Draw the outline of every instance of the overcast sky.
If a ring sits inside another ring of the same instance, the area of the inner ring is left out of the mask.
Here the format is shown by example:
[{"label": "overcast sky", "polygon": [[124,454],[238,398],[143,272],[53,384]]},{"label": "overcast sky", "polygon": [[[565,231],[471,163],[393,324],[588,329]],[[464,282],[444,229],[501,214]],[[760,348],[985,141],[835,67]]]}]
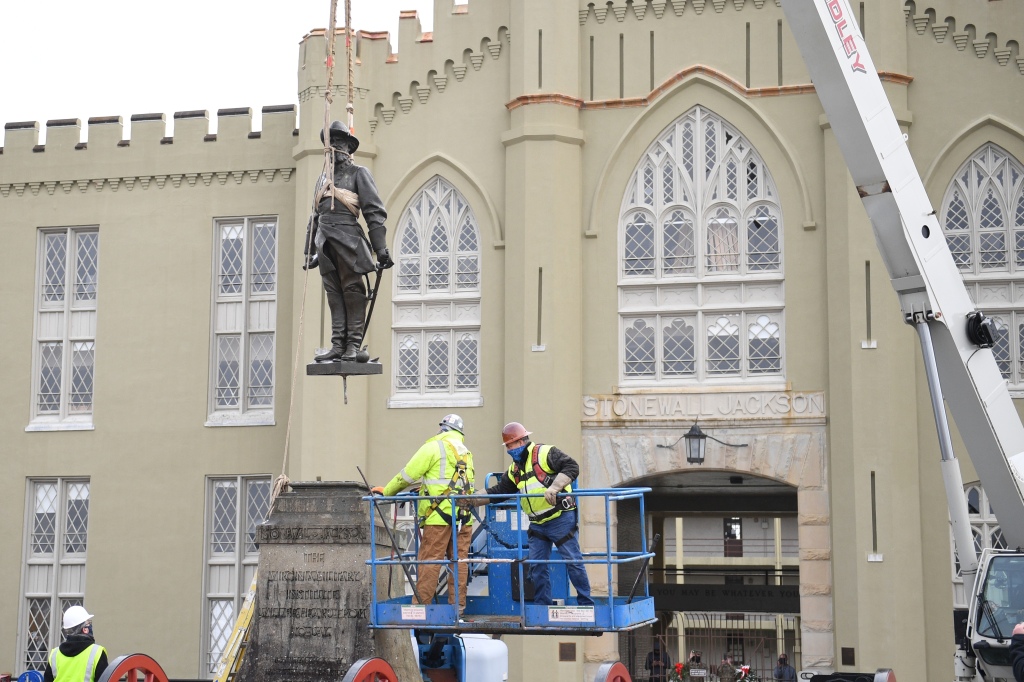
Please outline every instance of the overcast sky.
[{"label": "overcast sky", "polygon": [[[260,128],[260,107],[267,105],[297,103],[296,78],[299,40],[311,29],[327,27],[331,0],[171,0],[2,0],[3,37],[0,44],[0,122],[39,120],[42,134],[47,119],[80,118],[84,129],[88,117],[121,115],[127,128],[131,114],[163,112],[171,123],[173,111],[209,109],[214,126],[218,108],[253,107],[256,128]],[[396,41],[399,10],[417,9],[425,32],[432,29],[432,0],[352,0],[353,25],[356,29],[391,32],[393,45]],[[344,25],[344,1],[339,0],[338,25]],[[343,64],[344,42],[338,42],[339,64]]]}]

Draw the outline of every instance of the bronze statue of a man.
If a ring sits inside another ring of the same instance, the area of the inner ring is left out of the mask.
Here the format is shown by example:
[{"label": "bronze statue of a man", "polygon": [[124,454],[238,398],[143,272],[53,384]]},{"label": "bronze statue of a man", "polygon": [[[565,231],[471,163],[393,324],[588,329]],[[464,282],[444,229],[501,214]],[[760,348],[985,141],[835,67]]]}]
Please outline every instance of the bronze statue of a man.
[{"label": "bronze statue of a man", "polygon": [[[304,268],[319,267],[332,319],[332,348],[314,358],[318,362],[355,361],[363,339],[367,299],[366,275],[377,268],[386,269],[394,265],[387,248],[385,222],[387,215],[371,174],[367,168],[354,164],[352,157],[360,142],[341,121],[333,121],[329,127],[330,143],[334,157],[333,179],[321,174],[315,190],[315,212],[307,227]],[[356,219],[361,211],[367,226],[369,240]]]}]

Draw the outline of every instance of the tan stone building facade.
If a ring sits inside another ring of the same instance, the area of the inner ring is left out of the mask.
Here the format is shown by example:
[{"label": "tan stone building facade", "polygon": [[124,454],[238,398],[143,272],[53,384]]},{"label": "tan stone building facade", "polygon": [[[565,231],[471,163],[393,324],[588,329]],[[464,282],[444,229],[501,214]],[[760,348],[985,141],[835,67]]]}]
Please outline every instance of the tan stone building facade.
[{"label": "tan stone building facade", "polygon": [[[511,681],[541,666],[563,680],[591,680],[601,661],[627,657],[640,679],[652,634],[669,637],[673,658],[706,641],[705,659],[716,662],[726,647],[770,664],[782,650],[803,670],[895,669],[901,680],[947,679],[952,675],[953,606],[959,602],[933,425],[914,335],[901,321],[863,210],[776,0],[502,1],[453,6],[437,0],[433,32],[424,34],[412,13],[401,18],[397,55],[383,33],[357,35],[355,115],[359,162],[372,169],[388,211],[388,243],[397,265],[385,278],[367,341],[384,366],[384,376],[350,380],[345,405],[340,380],[291,374],[296,350],[304,363],[330,334],[319,278],[298,267],[312,188],[320,171],[325,32],[315,30],[299,44],[297,107],[264,108],[262,131],[252,132],[250,109],[221,110],[212,136],[208,112],[176,112],[172,137],[163,114],[89,119],[83,143],[80,120],[48,120],[42,146],[39,123],[7,123],[0,160],[0,350],[0,437],[9,486],[0,508],[8,529],[0,587],[0,669],[22,672],[53,646],[61,609],[85,601],[110,652],[145,651],[177,678],[207,678],[256,564],[252,528],[265,514],[271,478],[281,472],[288,422],[292,446],[285,471],[293,480],[353,480],[357,464],[377,483],[392,476],[447,411],[462,414],[479,472],[503,469],[500,427],[514,419],[580,459],[584,486],[650,485],[649,525],[666,536],[651,574],[658,584],[793,585],[793,609],[771,612],[769,635],[753,638],[754,618],[740,614],[711,635],[692,625],[693,608],[663,603],[660,627],[629,638],[509,637]],[[1024,17],[1013,0],[867,0],[855,5],[869,47],[972,294],[1001,327],[997,356],[1012,389],[1024,397],[1024,316],[1019,269],[1024,266]],[[688,464],[677,441],[696,420],[713,437],[704,465]],[[977,484],[970,489],[981,545],[1001,542]],[[584,545],[604,547],[604,513],[584,509]],[[621,544],[632,542],[624,511],[610,521]],[[345,87],[335,90],[335,116],[342,118]],[[965,457],[965,481],[977,480]]]}]

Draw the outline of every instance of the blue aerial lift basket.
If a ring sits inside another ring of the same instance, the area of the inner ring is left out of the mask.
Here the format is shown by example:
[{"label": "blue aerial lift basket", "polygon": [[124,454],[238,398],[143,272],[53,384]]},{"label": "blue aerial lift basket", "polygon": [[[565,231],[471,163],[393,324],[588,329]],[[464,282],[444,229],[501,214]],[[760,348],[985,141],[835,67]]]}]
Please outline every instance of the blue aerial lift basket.
[{"label": "blue aerial lift basket", "polygon": [[[448,570],[449,588],[457,594],[469,588],[466,608],[461,621],[454,606],[447,604],[447,595],[433,601],[445,603],[413,604],[411,595],[381,600],[372,589],[370,627],[380,629],[414,629],[421,633],[564,634],[595,634],[630,630],[655,621],[653,597],[648,594],[645,565],[654,555],[648,548],[644,523],[644,495],[650,488],[611,488],[573,491],[580,507],[603,503],[606,522],[604,550],[583,552],[583,564],[604,569],[611,596],[593,596],[595,606],[580,606],[570,592],[565,562],[554,548],[545,563],[549,564],[552,605],[533,604],[529,567],[536,562],[529,559],[527,516],[520,511],[520,499],[528,495],[494,495],[486,508],[486,521],[476,521],[476,532],[469,559],[470,586],[458,585],[452,560],[418,561],[418,534],[410,547],[370,557],[372,584],[378,584],[378,571],[401,567],[407,574],[421,565],[440,564]],[[640,501],[641,551],[612,551],[610,518],[612,503],[624,500]],[[614,569],[632,565],[638,569],[638,578],[631,595],[614,595]],[[394,497],[371,496],[364,498],[374,506],[433,498],[403,495]],[[377,548],[376,524],[371,522],[370,546]],[[486,575],[486,589],[473,589],[473,583],[481,580]],[[449,495],[454,503],[467,496]],[[488,481],[500,474],[489,474]]]}]

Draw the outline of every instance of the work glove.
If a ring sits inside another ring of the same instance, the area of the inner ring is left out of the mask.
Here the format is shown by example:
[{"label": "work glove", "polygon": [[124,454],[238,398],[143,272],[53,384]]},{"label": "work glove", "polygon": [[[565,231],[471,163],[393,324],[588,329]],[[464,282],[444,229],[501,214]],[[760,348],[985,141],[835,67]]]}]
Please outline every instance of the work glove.
[{"label": "work glove", "polygon": [[488,504],[490,500],[485,496],[472,496],[457,501],[457,505],[461,508],[466,509],[472,508],[478,506],[484,506]]},{"label": "work glove", "polygon": [[319,260],[318,253],[314,252],[312,255],[305,258],[302,266],[304,270],[315,269],[318,267]]},{"label": "work glove", "polygon": [[563,491],[565,487],[571,483],[571,478],[567,475],[563,473],[558,473],[552,484],[545,491],[544,496],[547,503],[555,506],[557,498],[557,494]]},{"label": "work glove", "polygon": [[383,248],[376,253],[378,261],[378,268],[382,270],[384,269],[388,269],[394,266],[394,262],[391,257],[387,248]]},{"label": "work glove", "polygon": [[370,492],[374,495],[384,495],[384,488],[381,486],[376,486],[371,488]]}]

